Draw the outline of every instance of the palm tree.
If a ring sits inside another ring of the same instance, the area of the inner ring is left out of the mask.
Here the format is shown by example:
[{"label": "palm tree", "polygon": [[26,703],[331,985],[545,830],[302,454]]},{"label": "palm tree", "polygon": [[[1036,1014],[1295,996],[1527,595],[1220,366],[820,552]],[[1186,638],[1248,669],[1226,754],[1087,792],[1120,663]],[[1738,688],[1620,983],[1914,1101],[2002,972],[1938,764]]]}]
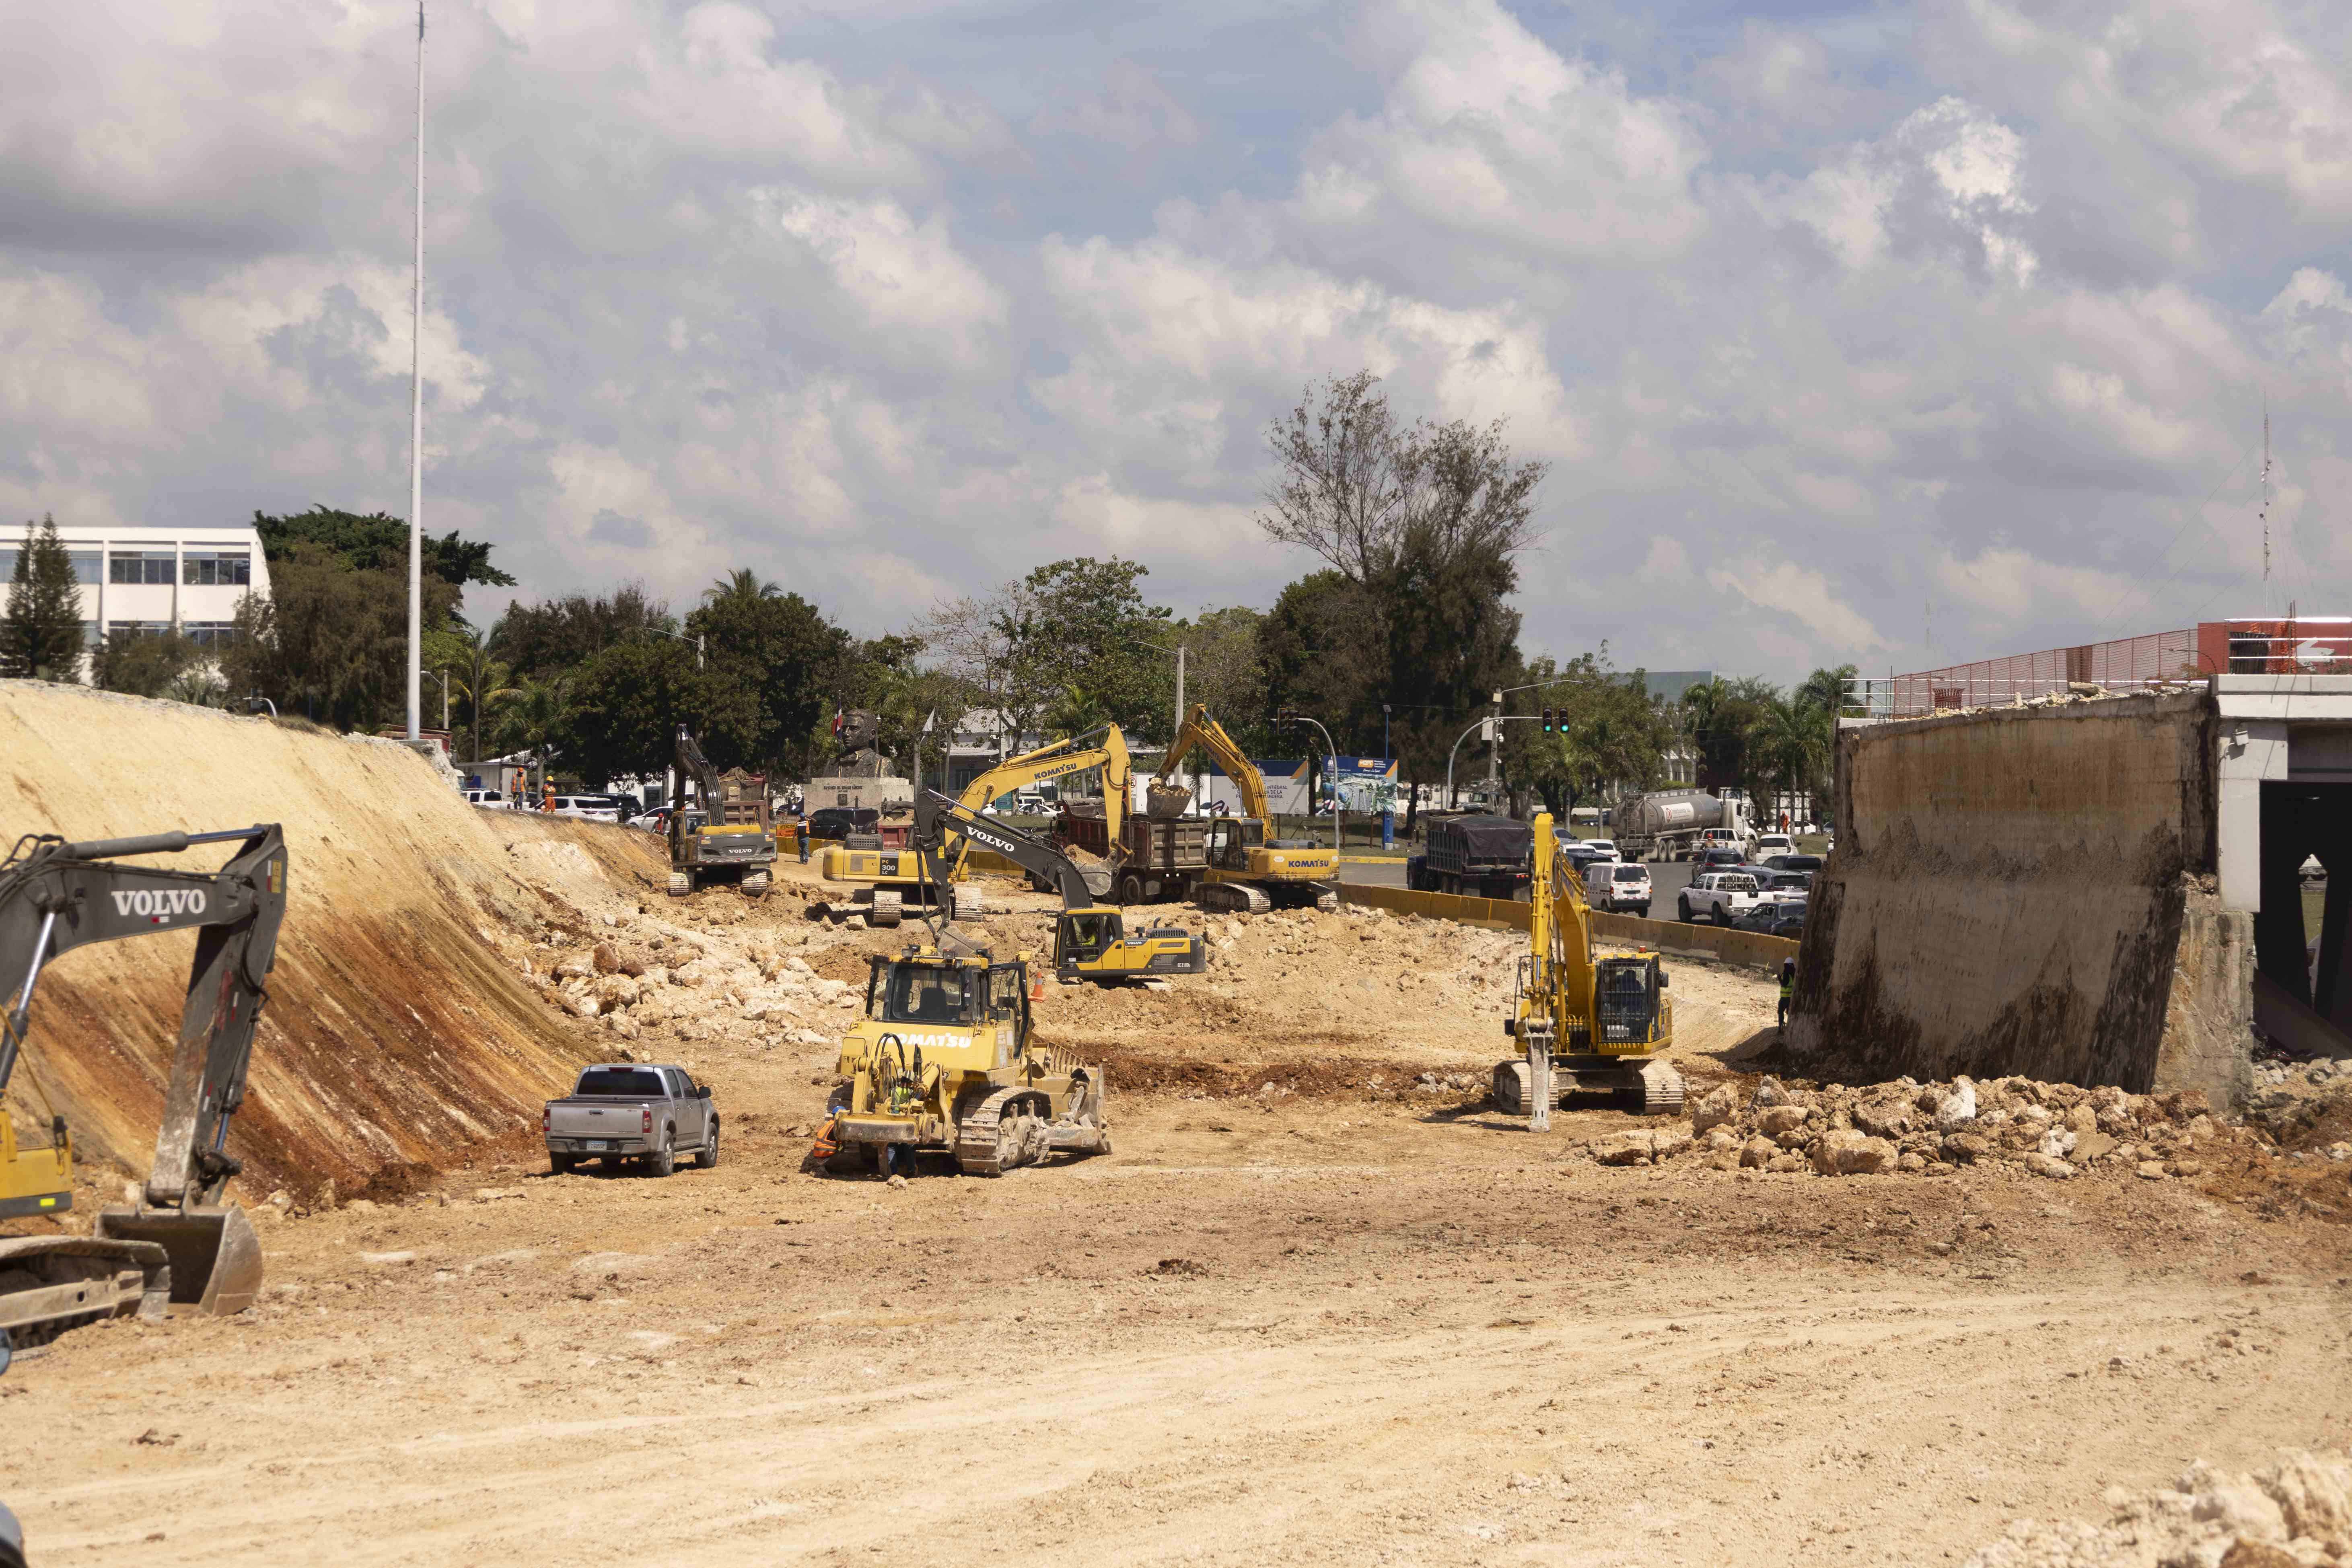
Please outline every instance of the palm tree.
[{"label": "palm tree", "polygon": [[510,674],[509,668],[491,656],[480,629],[462,623],[458,627],[436,635],[449,660],[447,667],[451,688],[467,700],[471,709],[472,760],[481,760],[484,709],[514,694],[514,689],[506,686]]},{"label": "palm tree", "polygon": [[500,711],[497,730],[499,744],[530,752],[536,759],[541,784],[544,785],[549,754],[553,739],[562,732],[570,716],[567,683],[562,680],[542,681],[526,675],[519,686],[492,694]]},{"label": "palm tree", "polygon": [[717,605],[727,603],[753,603],[782,596],[782,590],[776,583],[761,581],[755,570],[749,568],[739,568],[706,590],[702,596],[705,604]]}]

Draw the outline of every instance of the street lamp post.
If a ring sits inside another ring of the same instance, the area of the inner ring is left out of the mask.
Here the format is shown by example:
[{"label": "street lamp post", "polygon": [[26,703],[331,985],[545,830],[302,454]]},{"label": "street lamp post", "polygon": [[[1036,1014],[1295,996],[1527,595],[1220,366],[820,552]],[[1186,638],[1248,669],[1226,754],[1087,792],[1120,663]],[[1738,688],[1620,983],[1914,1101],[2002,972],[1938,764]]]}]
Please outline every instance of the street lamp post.
[{"label": "street lamp post", "polygon": [[1327,729],[1316,719],[1292,710],[1288,715],[1293,722],[1311,725],[1322,735],[1330,757],[1334,828],[1334,843],[1335,856],[1341,847],[1342,826],[1336,747]]}]

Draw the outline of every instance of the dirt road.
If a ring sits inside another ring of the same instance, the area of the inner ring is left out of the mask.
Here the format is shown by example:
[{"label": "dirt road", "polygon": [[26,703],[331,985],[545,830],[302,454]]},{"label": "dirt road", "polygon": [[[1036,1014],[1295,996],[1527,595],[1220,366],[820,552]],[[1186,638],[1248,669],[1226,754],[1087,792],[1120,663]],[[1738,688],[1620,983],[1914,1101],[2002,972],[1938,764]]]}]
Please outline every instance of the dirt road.
[{"label": "dirt road", "polygon": [[1706,1563],[1955,1561],[2015,1515],[2094,1512],[2103,1487],[2167,1479],[2190,1458],[2251,1464],[2282,1443],[2343,1442],[2352,1413],[2344,1231],[2309,1220],[2261,1223],[2181,1184],[1817,1178],[1561,1163],[1583,1116],[1542,1140],[1475,1110],[1171,1100],[1129,1110],[1114,1157],[989,1182],[927,1176],[902,1189],[796,1174],[799,1141],[746,1128],[718,1171],[653,1179],[483,1171],[401,1206],[285,1221],[264,1231],[276,1283],[264,1308],[236,1320],[82,1330],[5,1379],[0,1492],[27,1521],[41,1563],[796,1562],[1128,1562]]}]

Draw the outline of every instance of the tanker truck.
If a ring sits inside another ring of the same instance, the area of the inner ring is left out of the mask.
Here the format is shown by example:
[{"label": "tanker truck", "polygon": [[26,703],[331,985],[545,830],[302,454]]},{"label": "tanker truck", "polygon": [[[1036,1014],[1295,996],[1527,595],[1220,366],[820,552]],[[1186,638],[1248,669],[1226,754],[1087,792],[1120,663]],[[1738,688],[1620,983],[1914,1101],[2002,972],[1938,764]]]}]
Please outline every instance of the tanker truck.
[{"label": "tanker truck", "polygon": [[1630,799],[1616,808],[1612,825],[1621,854],[1630,860],[1687,860],[1705,843],[1720,842],[1745,849],[1753,837],[1748,802],[1744,796],[1721,797],[1695,788],[1647,794]]}]

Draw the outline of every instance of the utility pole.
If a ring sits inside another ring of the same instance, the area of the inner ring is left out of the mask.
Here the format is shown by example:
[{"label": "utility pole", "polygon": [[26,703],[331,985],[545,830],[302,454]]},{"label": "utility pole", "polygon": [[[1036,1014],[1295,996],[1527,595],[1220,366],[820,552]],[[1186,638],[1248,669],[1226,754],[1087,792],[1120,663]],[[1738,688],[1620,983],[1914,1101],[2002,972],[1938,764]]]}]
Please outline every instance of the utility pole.
[{"label": "utility pole", "polygon": [[448,671],[445,668],[437,672],[442,689],[443,722],[441,728],[446,733],[450,728]]},{"label": "utility pole", "polygon": [[1493,731],[1490,741],[1488,786],[1491,794],[1499,784],[1499,750],[1501,738],[1504,692],[1498,689],[1491,693],[1495,721]]},{"label": "utility pole", "polygon": [[407,620],[408,655],[406,677],[406,734],[412,744],[419,741],[421,697],[421,488],[422,455],[421,344],[424,239],[424,167],[425,143],[424,48],[425,22],[424,0],[419,0],[417,17],[415,215],[412,346],[412,482]]},{"label": "utility pole", "polygon": [[[1171,746],[1176,736],[1181,732],[1186,714],[1186,645],[1179,644],[1176,648],[1177,660],[1174,728],[1171,731]],[[1192,781],[1192,797],[1196,803],[1199,798],[1199,781],[1196,775]],[[1130,809],[1134,803],[1130,801],[1127,805]]]}]

